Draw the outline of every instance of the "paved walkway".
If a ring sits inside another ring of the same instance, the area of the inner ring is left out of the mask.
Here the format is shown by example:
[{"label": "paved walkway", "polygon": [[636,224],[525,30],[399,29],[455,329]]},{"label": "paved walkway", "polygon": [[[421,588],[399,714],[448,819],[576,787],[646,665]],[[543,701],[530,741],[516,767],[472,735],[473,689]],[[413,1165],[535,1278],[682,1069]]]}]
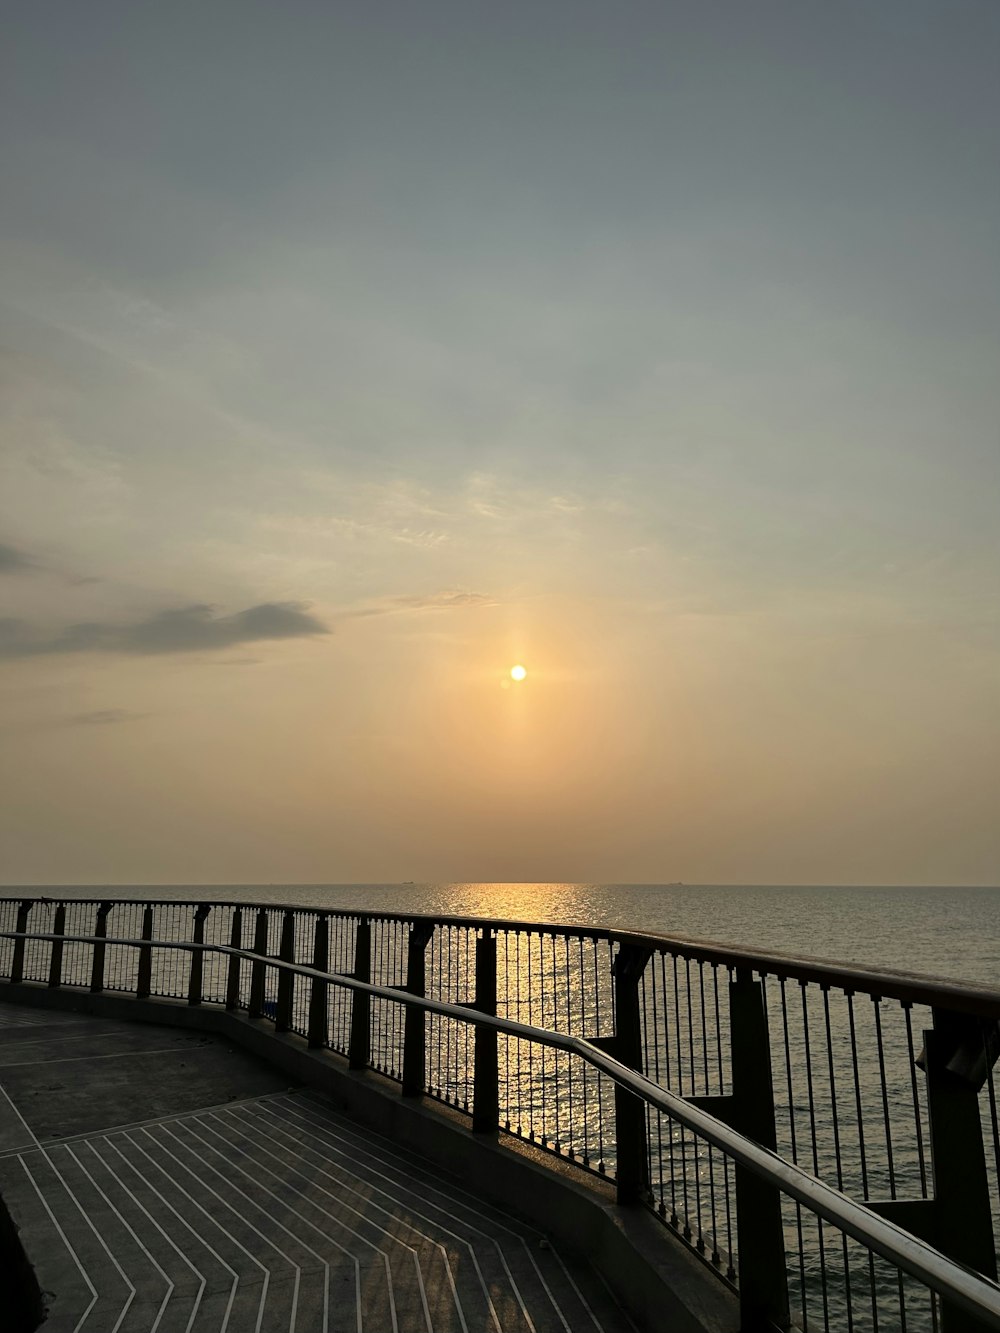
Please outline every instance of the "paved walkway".
[{"label": "paved walkway", "polygon": [[0,1189],[47,1298],[45,1333],[467,1333],[577,1333],[584,1330],[624,1333],[635,1328],[590,1268],[558,1253],[530,1224],[484,1204],[459,1181],[445,1179],[387,1141],[362,1131],[315,1092],[287,1088],[285,1078],[226,1042],[205,1034],[0,1005]]}]

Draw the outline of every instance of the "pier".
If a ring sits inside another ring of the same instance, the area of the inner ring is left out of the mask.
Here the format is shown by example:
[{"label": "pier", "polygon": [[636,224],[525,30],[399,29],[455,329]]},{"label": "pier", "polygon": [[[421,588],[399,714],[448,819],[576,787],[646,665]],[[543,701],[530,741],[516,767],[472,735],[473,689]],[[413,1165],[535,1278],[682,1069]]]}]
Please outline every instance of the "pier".
[{"label": "pier", "polygon": [[89,1333],[227,1329],[370,1330],[696,1330],[1000,1328],[996,1271],[998,1131],[994,1074],[1000,994],[985,988],[724,948],[708,943],[541,923],[395,916],[228,904],[26,900],[0,901],[0,1189],[51,1331]]}]

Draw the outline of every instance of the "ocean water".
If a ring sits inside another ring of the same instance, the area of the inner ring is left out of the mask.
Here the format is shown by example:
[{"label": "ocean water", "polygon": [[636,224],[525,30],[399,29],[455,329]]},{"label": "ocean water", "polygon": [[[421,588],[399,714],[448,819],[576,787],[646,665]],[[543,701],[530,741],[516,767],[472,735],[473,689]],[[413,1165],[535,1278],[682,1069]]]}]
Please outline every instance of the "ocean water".
[{"label": "ocean water", "polygon": [[3,890],[3,896],[116,897],[227,900],[392,912],[482,916],[501,919],[591,925],[715,941],[765,951],[799,954],[857,964],[895,968],[959,980],[1000,985],[1000,888],[683,885],[552,883],[349,884],[345,885],[81,886]]}]

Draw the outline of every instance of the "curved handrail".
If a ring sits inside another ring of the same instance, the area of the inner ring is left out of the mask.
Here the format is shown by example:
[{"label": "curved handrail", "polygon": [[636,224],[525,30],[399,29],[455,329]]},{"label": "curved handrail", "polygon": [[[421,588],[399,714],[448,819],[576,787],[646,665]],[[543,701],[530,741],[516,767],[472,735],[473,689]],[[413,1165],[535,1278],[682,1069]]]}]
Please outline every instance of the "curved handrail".
[{"label": "curved handrail", "polygon": [[575,938],[599,939],[661,950],[700,961],[735,969],[741,967],[767,974],[916,1005],[923,1005],[1000,1021],[1000,987],[881,967],[866,967],[806,955],[754,950],[703,939],[588,925],[485,917],[398,912],[282,903],[248,903],[229,900],[136,898],[132,899],[28,897],[24,895],[0,901],[57,904],[98,904],[110,902],[115,906],[216,907],[318,914],[350,920],[361,918],[410,924],[424,923],[526,934],[550,933]]},{"label": "curved handrail", "polygon": [[932,1246],[905,1231],[697,1107],[610,1056],[585,1039],[490,1014],[394,988],[220,944],[81,935],[0,931],[0,938],[212,952],[241,958],[309,979],[332,984],[553,1048],[578,1056],[655,1109],[669,1116],[769,1184],[866,1246],[990,1327],[1000,1329],[1000,1285],[955,1263]]}]

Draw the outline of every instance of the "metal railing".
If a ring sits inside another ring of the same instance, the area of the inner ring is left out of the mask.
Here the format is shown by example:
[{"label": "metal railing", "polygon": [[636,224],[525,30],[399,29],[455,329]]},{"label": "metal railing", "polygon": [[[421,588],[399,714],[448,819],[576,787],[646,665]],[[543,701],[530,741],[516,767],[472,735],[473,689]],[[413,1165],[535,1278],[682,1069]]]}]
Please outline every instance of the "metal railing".
[{"label": "metal railing", "polygon": [[[875,1242],[871,1218],[989,1278],[995,1277],[996,1169],[1000,1153],[993,1072],[1000,993],[983,988],[654,936],[542,924],[219,904],[6,900],[0,908],[0,976],[223,1004],[344,1054],[353,1068],[373,1068],[401,1083],[403,1093],[434,1096],[470,1114],[474,1131],[505,1129],[615,1182],[620,1201],[646,1204],[740,1294],[746,1320],[828,1328],[932,1329],[942,1317],[950,1333],[972,1317],[969,1306]],[[809,1179],[823,1198],[851,1196],[867,1218],[863,1235],[792,1185]],[[798,1175],[781,1180],[748,1165],[731,1134]]]}]

